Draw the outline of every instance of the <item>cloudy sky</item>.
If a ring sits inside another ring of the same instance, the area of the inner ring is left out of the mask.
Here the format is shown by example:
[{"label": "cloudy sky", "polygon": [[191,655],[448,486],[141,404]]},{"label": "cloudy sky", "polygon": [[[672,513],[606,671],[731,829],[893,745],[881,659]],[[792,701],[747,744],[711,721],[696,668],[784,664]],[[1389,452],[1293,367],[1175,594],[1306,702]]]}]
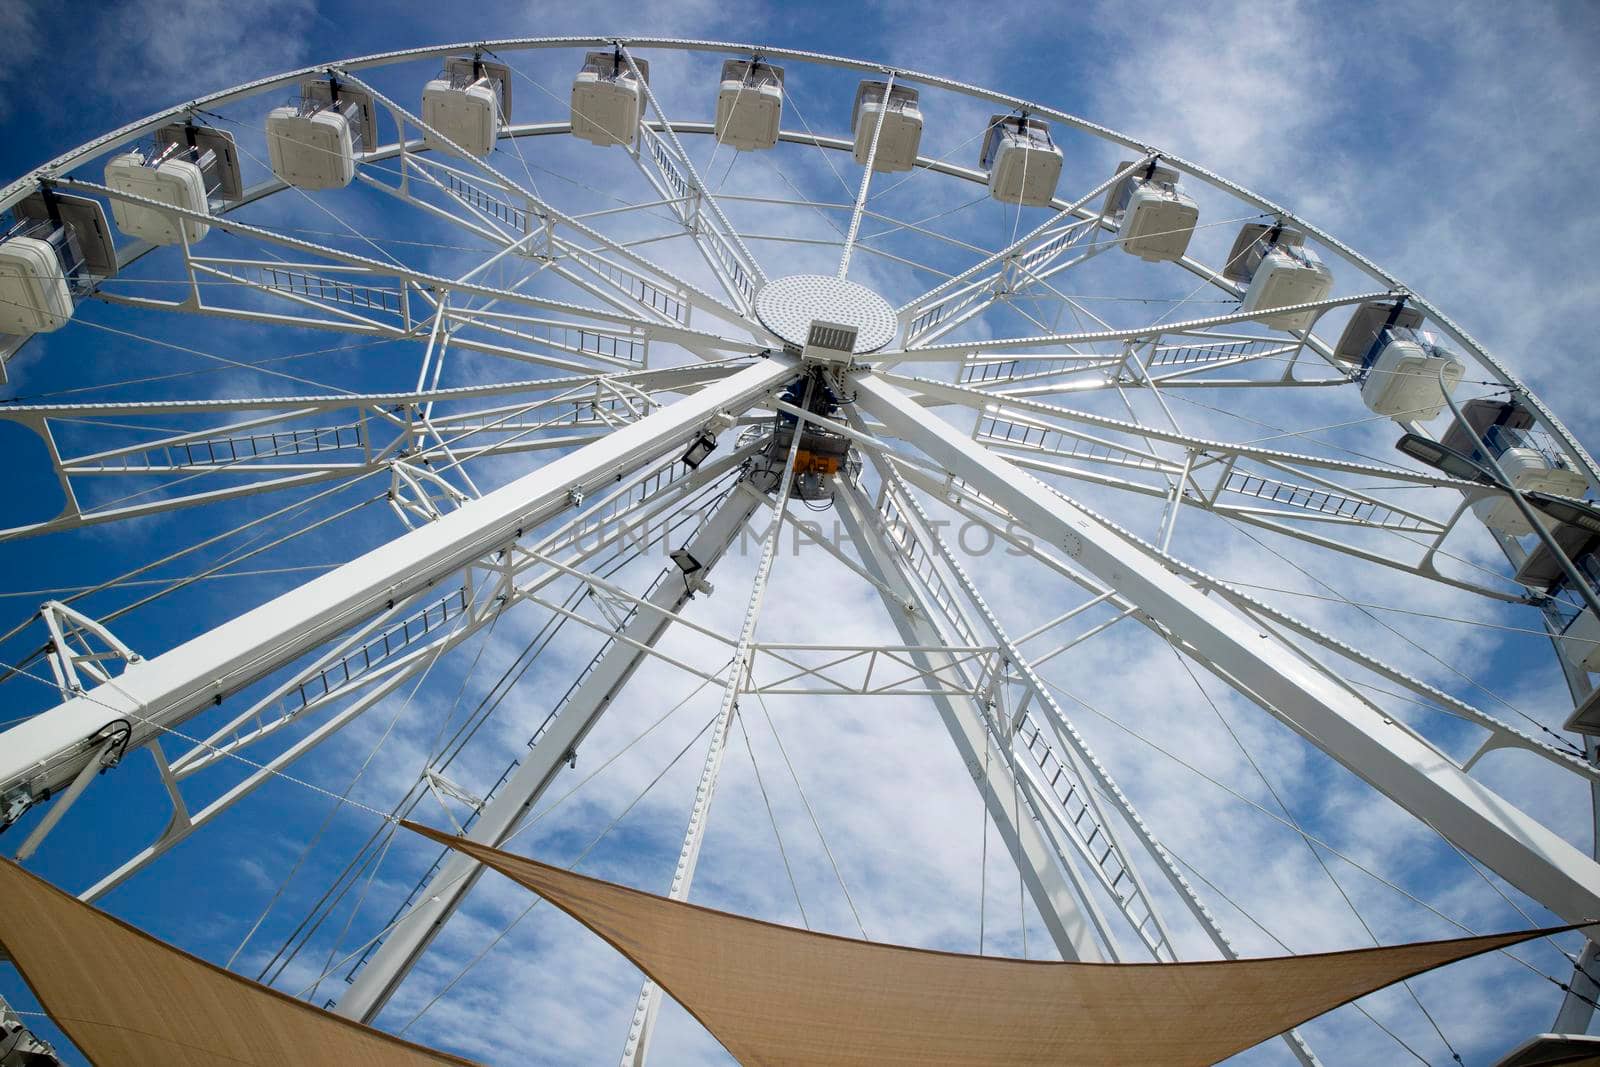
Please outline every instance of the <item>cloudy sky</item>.
[{"label": "cloudy sky", "polygon": [[[11,59],[0,79],[0,171],[9,177],[154,109],[306,63],[441,41],[584,33],[736,40],[859,57],[959,79],[1061,108],[1206,165],[1317,222],[1437,302],[1553,405],[1582,441],[1600,442],[1580,324],[1597,297],[1600,215],[1591,206],[1600,20],[1584,5],[1009,4],[1000,16],[957,4],[748,5],[497,4],[403,12],[345,3],[138,0],[93,9],[22,2],[0,10]],[[1147,631],[1123,623],[1042,670],[1059,701],[1247,955],[1320,950],[1455,934],[1543,921],[1549,914],[1477,869],[1419,823]],[[1049,957],[1053,949],[937,718],[922,700],[778,697],[744,709],[723,773],[693,899],[739,912],[877,940],[977,951]],[[1173,544],[1178,555],[1504,719],[1558,726],[1571,708],[1533,612],[1187,513]],[[383,1026],[488,1062],[598,1062],[620,1051],[639,975],[585,931],[501,881],[486,879],[382,1017]],[[303,851],[330,812],[327,797],[278,781],[105,901],[113,911],[209,959],[227,961],[265,910],[235,966],[258,974],[375,824],[357,805],[339,807],[315,850]],[[531,855],[658,891],[666,887],[719,692],[662,662],[648,662],[515,844]],[[1552,1019],[1568,966],[1553,944],[1459,966],[1319,1020],[1304,1031],[1325,1063],[1491,1061]],[[447,662],[418,689],[380,704],[294,773],[384,811],[413,785],[441,730],[483,699],[534,638],[544,617],[524,607]],[[165,348],[72,326],[19,356],[6,395],[32,400],[188,365],[176,344],[262,361],[328,341],[169,322],[97,305],[79,316],[159,339]],[[1293,433],[1297,450],[1389,458],[1395,425],[1315,388],[1261,401],[1196,391],[1172,413],[1193,436],[1271,442]],[[878,593],[816,547],[796,550],[784,539],[760,632],[765,641],[894,644]],[[232,523],[202,510],[0,547],[8,591],[71,587],[105,579]],[[81,889],[158,831],[166,816],[145,757],[100,780],[32,865],[57,883]],[[442,271],[469,255],[451,229],[407,220],[376,195],[352,189],[322,203],[278,196],[250,217],[356,249],[343,224]],[[516,683],[456,774],[467,789],[486,790],[598,644],[570,626]],[[382,923],[433,855],[398,841],[276,981],[296,994]],[[183,396],[274,396],[328,381],[359,389],[401,388],[416,364],[390,345],[370,360],[348,355],[174,383]],[[979,248],[996,248],[1039,220],[920,176],[874,205]],[[149,655],[290,586],[292,575],[205,584],[133,614],[118,632]],[[572,211],[642,194],[637,175],[580,146],[542,145],[495,159]],[[1176,274],[1152,278],[1111,257],[1073,293],[1106,318],[1131,324],[1182,305],[1191,316],[1227,310]],[[1580,782],[1533,756],[1504,752],[1482,763],[1484,780],[1588,849],[1587,795]],[[730,191],[847,199],[858,169],[784,147],[777,166],[694,147]],[[1082,601],[1064,581],[996,551],[967,562],[1014,637]],[[260,567],[335,563],[400,531],[391,515],[371,513],[260,560]],[[930,94],[924,152],[973,166],[986,107]],[[518,57],[517,120],[561,119],[573,53]],[[785,123],[843,133],[855,76],[794,78]],[[727,560],[691,617],[726,634],[737,632],[756,559],[753,540]],[[708,111],[715,59],[663,56],[653,76],[665,100],[696,118]],[[655,1044],[656,1063],[728,1061],[685,1012],[668,1005]],[[1150,538],[1161,508],[1086,483],[1054,484]],[[1067,188],[1092,189],[1122,158],[1116,149],[1064,136]],[[1378,701],[1462,759],[1483,735],[1400,701]],[[1465,579],[1506,565],[1477,528],[1452,536],[1447,572]],[[932,282],[876,254],[851,274],[901,302]],[[975,252],[884,233],[877,247],[960,271]],[[773,274],[828,268],[829,250],[763,242],[755,249]],[[1220,260],[1245,209],[1203,197],[1205,252]],[[743,227],[832,238],[818,219],[798,210],[736,216]],[[21,521],[48,514],[54,480],[32,467],[18,474]],[[705,639],[674,630],[662,648],[711,670],[727,657]],[[38,710],[51,695],[25,678],[9,681],[5,718]],[[1085,410],[1159,421],[1147,398],[1088,397]],[[978,324],[974,337],[1028,334],[1023,312]],[[485,487],[525,471],[527,456],[484,463]],[[642,589],[661,564],[658,556],[630,562],[617,576]],[[248,150],[269,100],[231,116]],[[1193,922],[1173,922],[1184,953],[1212,952]],[[405,101],[428,71],[413,65],[386,82]],[[504,370],[464,356],[452,384]],[[6,424],[6,440],[37,465],[37,443]],[[1288,1062],[1282,1044],[1267,1044],[1240,1062]],[[1392,498],[1442,520],[1452,502]],[[8,660],[38,643],[37,628],[0,647]],[[31,601],[13,596],[0,623],[21,622]],[[340,969],[313,994],[319,1004],[342,988]],[[1097,608],[1057,636],[1110,618]],[[686,253],[669,243],[658,254],[676,268]],[[0,993],[27,1002],[9,972]],[[1344,273],[1337,293],[1371,288]],[[1489,395],[1472,373],[1462,396]]]}]

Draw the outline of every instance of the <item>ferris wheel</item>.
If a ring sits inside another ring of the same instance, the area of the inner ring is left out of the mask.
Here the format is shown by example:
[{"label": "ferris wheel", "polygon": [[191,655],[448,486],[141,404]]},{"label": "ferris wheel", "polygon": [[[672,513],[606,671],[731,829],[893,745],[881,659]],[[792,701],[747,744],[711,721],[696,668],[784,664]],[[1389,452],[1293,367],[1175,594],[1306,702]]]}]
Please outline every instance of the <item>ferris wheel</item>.
[{"label": "ferris wheel", "polygon": [[[923,73],[816,53],[706,41],[552,38],[454,44],[330,62],[198,98],[92,140],[0,191],[0,349],[13,398],[0,406],[14,488],[0,530],[4,569],[0,818],[17,859],[78,883],[83,899],[205,873],[238,969],[347,1016],[485,1055],[475,1037],[438,1022],[525,916],[486,906],[477,861],[396,834],[402,816],[576,866],[593,857],[676,900],[705,899],[702,859],[715,865],[714,897],[798,926],[942,946],[957,942],[1010,956],[1158,963],[1329,948],[1520,921],[1600,917],[1600,867],[1592,856],[1600,633],[1600,468],[1548,407],[1443,311],[1315,224],[1188,160],[1053,107]],[[1549,940],[1492,958],[1472,980],[1429,979],[1256,1050],[1264,1061],[1335,1062],[1350,1032],[1399,1061],[1447,1062],[1464,1040],[1447,1011],[1536,1011],[1550,1022],[1496,1036],[1502,1052],[1537,1032],[1584,1033],[1600,989],[1593,944]],[[629,1064],[710,1041],[638,976],[625,1003],[567,989],[592,1041]],[[591,966],[549,939],[539,949],[554,975]],[[676,824],[666,850],[635,824],[670,807]],[[928,878],[955,868],[972,883],[929,893]],[[198,915],[171,892],[144,914]]]}]

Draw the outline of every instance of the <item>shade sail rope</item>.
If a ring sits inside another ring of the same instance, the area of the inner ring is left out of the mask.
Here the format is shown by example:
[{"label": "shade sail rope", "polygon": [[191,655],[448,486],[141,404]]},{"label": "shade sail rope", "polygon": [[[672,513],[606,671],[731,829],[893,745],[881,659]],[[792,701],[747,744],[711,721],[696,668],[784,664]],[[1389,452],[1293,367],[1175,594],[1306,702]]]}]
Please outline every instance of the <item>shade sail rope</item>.
[{"label": "shade sail rope", "polygon": [[[871,940],[865,929],[858,909],[843,878],[840,868],[823,832],[818,819],[779,734],[761,693],[758,687],[755,694],[757,701],[803,804],[861,935],[864,940]],[[752,686],[756,685],[752,668]]]},{"label": "shade sail rope", "polygon": [[[1189,662],[1169,636],[1165,642],[1188,677],[1264,786],[1352,914],[1357,920],[1374,946],[1380,945],[1381,941],[1326,861],[1306,836],[1300,823],[1239,735],[1195,673]],[[1461,1057],[1432,1014],[1424,1004],[1409,980],[1402,980],[1401,985],[1440,1039],[1455,1062],[1462,1062]]]},{"label": "shade sail rope", "polygon": [[760,791],[788,881],[799,911],[803,927],[809,931],[811,927],[773,809],[742,714],[735,704],[734,717],[745,743],[756,782]]}]

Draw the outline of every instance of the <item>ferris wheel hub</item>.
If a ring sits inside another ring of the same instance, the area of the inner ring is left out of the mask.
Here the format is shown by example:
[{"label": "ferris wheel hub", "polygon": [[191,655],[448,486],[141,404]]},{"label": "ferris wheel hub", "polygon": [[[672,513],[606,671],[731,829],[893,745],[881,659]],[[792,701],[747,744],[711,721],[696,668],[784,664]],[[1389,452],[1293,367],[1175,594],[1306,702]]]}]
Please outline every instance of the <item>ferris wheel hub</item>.
[{"label": "ferris wheel hub", "polygon": [[893,306],[881,296],[862,285],[827,275],[801,274],[772,280],[756,296],[756,313],[764,326],[790,345],[807,346],[812,323],[818,321],[853,328],[857,331],[852,351],[857,355],[880,350],[894,338],[897,328],[897,320]]}]

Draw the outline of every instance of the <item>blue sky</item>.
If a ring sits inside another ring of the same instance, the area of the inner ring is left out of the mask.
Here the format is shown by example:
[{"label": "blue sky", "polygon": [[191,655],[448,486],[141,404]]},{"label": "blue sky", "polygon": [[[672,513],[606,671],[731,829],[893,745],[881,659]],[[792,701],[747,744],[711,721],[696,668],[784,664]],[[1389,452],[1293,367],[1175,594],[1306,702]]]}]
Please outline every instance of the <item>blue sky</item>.
[{"label": "blue sky", "polygon": [[[1592,208],[1600,20],[1587,5],[1328,4],[1010,5],[1002,17],[959,4],[723,5],[702,0],[649,6],[481,3],[470,10],[276,0],[247,7],[210,0],[136,0],[90,8],[17,3],[0,12],[13,58],[0,78],[0,170],[8,179],[98,133],[179,100],[310,62],[429,43],[534,34],[617,33],[751,41],[877,59],[1047,102],[1201,162],[1316,221],[1436,301],[1544,396],[1585,442],[1600,442],[1582,323],[1600,293],[1600,214]],[[976,924],[981,814],[936,723],[906,704],[775,698],[771,710],[874,937],[971,950]],[[1299,951],[1361,944],[1363,935],[1305,847],[1101,719],[1105,711],[1267,806],[1271,795],[1165,648],[1142,633],[1090,645],[1051,679],[1099,710],[1068,708],[1175,848]],[[590,1062],[618,1049],[638,976],[580,930],[540,909],[407,1034],[495,1062]],[[211,959],[227,959],[327,811],[326,798],[278,782],[108,899],[112,911]],[[1439,841],[1208,677],[1208,693],[1311,830],[1445,911],[1485,929],[1524,920]],[[584,871],[661,889],[700,759],[691,741],[716,704],[703,693],[522,841],[532,854],[569,863],[681,749],[689,751],[586,861]],[[527,612],[441,670],[413,700],[388,700],[295,771],[337,791],[384,740],[355,797],[383,808],[405,787],[459,688],[469,706],[534,633]],[[1383,616],[1416,644],[1392,655],[1443,688],[1505,713],[1455,673],[1464,670],[1543,722],[1558,724],[1568,710],[1541,637]],[[0,545],[7,590],[53,589],[98,580],[239,521],[239,514],[200,508],[166,519]],[[730,760],[695,899],[783,921],[798,921],[748,757]],[[1545,1028],[1555,1008],[1555,988],[1502,960],[1473,963],[1415,985],[1467,1063],[1491,1062],[1521,1035]],[[31,866],[57,883],[80,889],[159,830],[166,816],[148,758],[139,753],[92,789]],[[180,352],[73,326],[14,361],[8,395],[32,398],[139,375],[205,369]],[[115,397],[272,395],[311,389],[304,379],[366,389],[409,387],[415,358],[391,344],[279,364],[276,371],[210,374],[118,390]],[[891,640],[872,592],[814,552],[779,561],[772,602],[829,601],[829,616],[765,630],[771,640]],[[288,574],[214,583],[141,609],[119,633],[152,654],[291,585]],[[567,635],[521,683],[465,774],[486,786],[595,647],[587,634]],[[487,882],[383,1022],[397,1028],[528,903],[518,890]],[[339,342],[313,330],[282,336],[97,307],[83,316],[174,344],[257,360]],[[252,975],[373,824],[347,807],[240,962]],[[1491,783],[1588,846],[1582,790],[1549,779],[1545,764],[1512,753],[1484,764]],[[803,853],[799,891],[817,925],[848,934],[853,920],[793,790],[773,792],[786,843]],[[642,694],[591,740],[578,773],[597,765],[693,688],[683,675],[652,665],[634,685]],[[1339,879],[1383,941],[1448,935],[1452,930],[1346,866]],[[332,564],[398,532],[391,516],[368,513],[259,561],[262,567]],[[1528,628],[1534,615],[1391,584],[1376,570],[1348,576],[1347,595]],[[1348,1010],[1308,1029],[1325,1062],[1399,1062],[1410,1057]],[[1317,592],[1249,542],[1180,542],[1220,576]],[[350,193],[325,202],[381,239],[450,245],[453,230],[393,216],[382,199]],[[992,951],[1044,943],[1036,918],[1017,919],[1015,874],[996,862],[991,838],[988,856]],[[7,423],[0,430],[24,459],[13,498],[23,520],[49,514],[55,490],[32,436]],[[574,54],[516,62],[519,118],[560,114],[533,81],[561,94]],[[555,145],[522,164],[570,210],[599,201],[559,179],[602,158]],[[432,856],[397,844],[353,930],[388,912]],[[1429,1062],[1448,1062],[1446,1047],[1401,992],[1370,1005]],[[999,566],[984,574],[991,600],[1031,626],[1050,615],[1023,572]],[[841,130],[854,76],[795,84],[809,123]],[[717,1047],[680,1012],[667,1013],[658,1062],[720,1062]],[[731,633],[741,615],[749,556],[733,559],[698,617]],[[660,65],[663,97],[706,110],[713,60]],[[1370,645],[1392,643],[1368,618],[1302,597],[1284,604]],[[988,202],[950,219],[951,231],[997,248],[1014,218]],[[984,115],[952,107],[931,119],[925,149],[958,151]],[[883,209],[907,218],[933,215],[966,198],[914,185]],[[1073,181],[1109,173],[1116,153],[1065,138]],[[335,227],[310,206],[279,201],[254,216],[269,224]],[[49,692],[24,679],[8,682],[7,718],[48,704]],[[751,716],[756,762],[770,787],[784,764],[774,741]],[[794,162],[806,191],[842,195],[830,173],[808,157]],[[1357,425],[1341,445],[1386,451],[1394,428]],[[1338,418],[1298,401],[1279,424],[1299,429],[1334,424]],[[440,273],[470,262],[471,252],[438,246],[415,253]],[[1185,416],[1240,441],[1249,427],[1196,409]],[[458,382],[509,371],[471,358],[450,368]],[[1276,948],[1233,913],[1226,916],[1252,954]],[[1471,732],[1446,724],[1430,737],[1470,752]],[[408,67],[392,84],[404,103],[427,71]],[[0,600],[5,628],[25,616],[27,598]],[[887,287],[910,284],[873,260],[865,275]],[[526,468],[500,460],[482,476],[493,485]],[[302,959],[283,980],[286,989],[320,968]],[[1468,562],[1489,562],[1482,539],[1458,548]],[[2,647],[9,657],[37,642],[37,628]],[[512,1035],[488,1043],[484,1027],[510,1023]],[[1558,955],[1528,955],[1564,979]],[[741,159],[730,189],[756,179]],[[1280,1062],[1278,1045],[1246,1059]],[[646,581],[658,560],[625,572]]]}]

